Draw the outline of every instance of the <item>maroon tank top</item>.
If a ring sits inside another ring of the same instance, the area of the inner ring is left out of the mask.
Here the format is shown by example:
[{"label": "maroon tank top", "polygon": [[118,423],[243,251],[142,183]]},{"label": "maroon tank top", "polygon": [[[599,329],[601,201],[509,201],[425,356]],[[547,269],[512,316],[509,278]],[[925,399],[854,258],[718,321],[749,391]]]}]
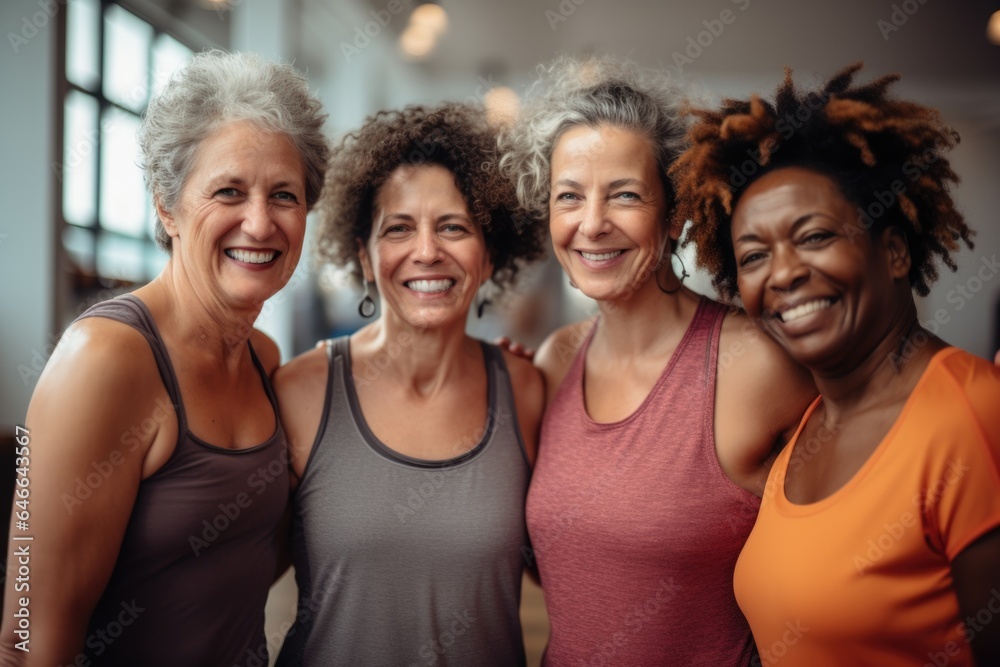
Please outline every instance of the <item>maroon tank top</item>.
[{"label": "maroon tank top", "polygon": [[753,647],[750,630],[733,597],[733,573],[736,559],[753,525],[760,500],[731,481],[720,468],[714,445],[714,403],[718,345],[725,307],[703,298],[684,336],[644,403],[629,417],[613,423],[597,423],[586,414],[583,390],[584,358],[597,326],[589,333],[544,417],[538,456],[527,500],[527,522],[551,623],[551,634],[545,665],[710,665],[714,667],[750,664]]},{"label": "maroon tank top", "polygon": [[[147,337],[172,405],[165,402],[147,417],[149,421],[177,420],[178,428],[177,447],[165,465],[141,483],[111,578],[90,620],[84,651],[90,665],[131,667],[224,666],[265,667],[269,662],[264,630],[264,605],[276,571],[277,549],[276,528],[288,502],[287,443],[279,422],[270,439],[253,448],[236,450],[217,447],[196,437],[189,430],[177,380],[164,344],[149,310],[136,296],[126,295],[93,306],[80,317],[103,317],[127,324]],[[277,419],[276,402],[266,375],[251,347],[251,354]],[[139,445],[134,433],[123,433],[116,452]],[[154,427],[145,420],[135,425],[138,429]],[[118,456],[103,462],[112,467]],[[98,466],[89,473],[101,474]]]}]

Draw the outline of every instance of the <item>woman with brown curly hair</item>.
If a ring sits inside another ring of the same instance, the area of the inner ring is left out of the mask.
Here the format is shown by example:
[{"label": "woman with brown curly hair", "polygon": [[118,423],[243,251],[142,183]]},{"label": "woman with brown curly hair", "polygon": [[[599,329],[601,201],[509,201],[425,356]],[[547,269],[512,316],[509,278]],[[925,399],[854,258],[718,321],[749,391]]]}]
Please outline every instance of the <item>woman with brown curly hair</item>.
[{"label": "woman with brown curly hair", "polygon": [[713,272],[715,284],[730,298],[738,291],[750,317],[812,375],[821,394],[808,409],[794,438],[774,462],[758,519],[735,569],[736,596],[753,629],[763,664],[816,665],[989,665],[1000,664],[1000,625],[992,621],[1000,608],[1000,371],[986,361],[949,346],[920,323],[912,292],[925,295],[937,276],[937,261],[955,270],[953,255],[972,235],[948,190],[958,180],[943,154],[959,140],[933,109],[891,97],[887,87],[899,77],[889,75],[864,86],[852,86],[858,64],[837,73],[820,91],[805,95],[796,90],[788,72],[772,103],[757,98],[726,101],[720,110],[698,111],[690,148],[672,169],[678,191],[677,220],[691,218],[700,263]]},{"label": "woman with brown curly hair", "polygon": [[521,263],[541,256],[543,236],[530,226],[514,224],[514,188],[493,169],[496,135],[479,107],[448,103],[432,110],[419,107],[377,114],[338,146],[328,177],[328,196],[321,203],[320,248],[339,265],[351,265],[365,286],[362,315],[374,315],[370,284],[378,293],[381,316],[351,336],[330,340],[287,364],[274,376],[284,425],[288,431],[295,479],[293,545],[300,596],[297,618],[279,657],[279,665],[387,664],[516,665],[525,662],[518,611],[525,544],[524,502],[543,404],[543,379],[530,363],[468,336],[464,327],[479,288],[490,279],[499,286],[510,285]]},{"label": "woman with brown curly hair", "polygon": [[522,203],[550,232],[555,255],[574,286],[597,302],[598,317],[557,330],[542,345],[535,359],[546,379],[548,400],[527,508],[529,531],[551,622],[551,636],[545,659],[547,665],[750,665],[754,643],[731,590],[733,567],[756,515],[774,449],[785,442],[815,392],[806,375],[745,317],[685,287],[683,265],[670,262],[682,226],[669,223],[675,197],[666,172],[681,151],[685,128],[677,108],[678,92],[661,77],[624,62],[603,58],[581,62],[565,58],[546,70],[515,127],[506,135],[503,164],[517,184]]}]

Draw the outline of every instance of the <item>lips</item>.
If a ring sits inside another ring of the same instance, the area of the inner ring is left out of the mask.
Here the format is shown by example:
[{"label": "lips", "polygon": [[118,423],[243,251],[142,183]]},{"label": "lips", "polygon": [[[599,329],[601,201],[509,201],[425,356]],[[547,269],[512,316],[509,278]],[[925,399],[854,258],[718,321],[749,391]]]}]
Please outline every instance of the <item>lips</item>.
[{"label": "lips", "polygon": [[597,253],[582,251],[578,251],[585,260],[592,261],[604,261],[612,259],[620,255],[624,250],[616,250],[608,252]]},{"label": "lips", "polygon": [[780,321],[787,324],[829,307],[834,303],[834,299],[828,298],[821,298],[808,301],[795,306],[784,311],[776,313],[776,318]]},{"label": "lips", "polygon": [[430,294],[443,292],[448,290],[454,285],[456,281],[452,279],[420,279],[416,280],[405,281],[404,285],[410,289],[417,292]]},{"label": "lips", "polygon": [[236,249],[225,249],[225,254],[229,257],[237,261],[250,264],[265,264],[273,261],[280,253],[275,250],[256,250]]}]

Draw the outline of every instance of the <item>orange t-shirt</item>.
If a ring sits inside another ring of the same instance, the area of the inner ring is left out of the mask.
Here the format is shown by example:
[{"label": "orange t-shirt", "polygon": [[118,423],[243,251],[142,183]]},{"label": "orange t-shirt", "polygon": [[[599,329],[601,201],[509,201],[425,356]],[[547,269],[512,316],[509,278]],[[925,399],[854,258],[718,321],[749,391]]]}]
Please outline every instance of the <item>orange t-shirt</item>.
[{"label": "orange t-shirt", "polygon": [[[950,562],[973,541],[1000,526],[1000,369],[954,347],[935,354],[889,432],[857,473],[842,488],[820,502],[794,505],[784,496],[784,481],[792,447],[814,447],[820,443],[798,442],[803,426],[820,402],[820,397],[810,406],[794,439],[777,458],[770,474],[757,521],[735,568],[735,594],[753,632],[764,665],[823,667],[844,665],[961,667],[975,664],[968,642],[985,619],[970,618],[963,627],[950,569]],[[1000,591],[993,591],[992,608],[984,611],[1000,619]]]}]

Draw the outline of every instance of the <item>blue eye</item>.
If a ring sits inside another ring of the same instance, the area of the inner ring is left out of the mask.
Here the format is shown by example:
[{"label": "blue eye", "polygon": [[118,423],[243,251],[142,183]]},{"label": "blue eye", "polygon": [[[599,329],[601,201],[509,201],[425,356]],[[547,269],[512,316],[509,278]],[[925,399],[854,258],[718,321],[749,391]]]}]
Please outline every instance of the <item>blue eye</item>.
[{"label": "blue eye", "polygon": [[237,196],[240,194],[238,190],[234,188],[222,188],[216,192],[216,194],[225,197],[230,197]]},{"label": "blue eye", "polygon": [[283,191],[275,194],[274,196],[278,198],[286,201],[298,203],[298,199],[296,195],[290,192]]}]

